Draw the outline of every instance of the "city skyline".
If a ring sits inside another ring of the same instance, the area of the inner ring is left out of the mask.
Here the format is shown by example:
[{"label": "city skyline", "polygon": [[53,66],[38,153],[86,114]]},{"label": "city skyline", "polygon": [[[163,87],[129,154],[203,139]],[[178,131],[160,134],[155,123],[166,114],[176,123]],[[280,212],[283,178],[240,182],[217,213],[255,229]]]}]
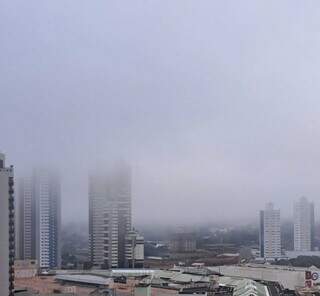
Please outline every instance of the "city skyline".
[{"label": "city skyline", "polygon": [[[15,237],[23,238],[23,245],[21,240],[16,240],[16,248],[22,255],[16,254],[17,263],[17,268],[25,269],[24,274],[33,277],[37,263],[41,271],[47,272],[52,269],[60,269],[60,220],[60,195],[59,174],[55,171],[47,169],[36,169],[23,180],[18,181],[19,187],[17,203],[19,211],[14,211],[13,187],[14,183],[13,172],[13,166],[6,167],[4,154],[0,154],[0,176],[3,216],[1,232],[10,234],[0,243],[0,259],[8,264],[1,266],[0,279],[1,284],[7,282],[8,286],[3,288],[3,293],[12,290],[14,285],[10,283],[15,249]],[[131,172],[130,166],[123,162],[118,163],[108,168],[102,167],[91,172],[88,179],[89,189],[88,195],[89,205],[89,257],[92,265],[85,265],[96,269],[139,268],[143,271],[145,258],[144,251],[144,237],[132,227]],[[272,202],[267,203],[264,210],[260,211],[259,236],[260,252],[255,253],[254,259],[258,261],[263,259],[264,263],[290,259],[299,256],[313,258],[319,255],[319,247],[313,249],[315,229],[314,219],[316,215],[313,203],[303,196],[292,204],[292,215],[294,223],[293,235],[294,249],[283,248],[282,242],[280,210],[274,207]],[[176,232],[169,244],[170,252],[193,253],[197,252],[196,239],[192,232]],[[50,250],[55,247],[54,256]],[[233,257],[240,254],[228,254]],[[15,226],[21,225],[14,231]]]},{"label": "city skyline", "polygon": [[1,1],[0,9],[0,296],[72,295],[117,296],[299,296],[320,295],[320,54],[320,1],[269,0],[220,1],[216,0],[50,1]]},{"label": "city skyline", "polygon": [[[176,221],[177,227],[192,224],[200,225],[209,223],[230,225],[239,223],[246,224],[256,224],[256,214],[263,205],[268,201],[276,203],[281,211],[283,221],[295,221],[292,212],[292,207],[288,206],[288,204],[283,204],[275,198],[269,198],[260,202],[258,208],[252,210],[252,213],[244,218],[231,219],[227,217],[217,219],[216,218],[196,221],[196,223],[187,219],[183,219]],[[88,192],[89,188],[88,178],[93,171],[106,171],[111,168],[124,163],[130,164],[133,183],[135,182],[135,174],[140,172],[134,170],[134,166],[131,165],[129,161],[124,161],[122,157],[117,157],[114,159],[97,164],[95,168],[92,167],[86,171],[86,180],[78,180],[76,181],[82,184],[72,184],[74,185],[82,187],[82,194],[86,194]],[[140,213],[140,204],[137,205],[133,204],[132,217],[134,224],[138,226],[148,225],[149,221],[140,221],[137,217]],[[67,210],[62,206],[62,213],[61,222],[64,224],[72,223],[78,220],[73,218],[68,218],[73,211]],[[25,169],[20,171],[15,168],[16,182],[18,187],[20,187],[27,174],[25,173]],[[311,197],[304,194],[295,194],[291,199],[290,203],[294,204],[298,199],[305,196],[308,198]],[[61,191],[65,192],[64,187],[68,187],[68,190],[70,190],[71,183],[62,180],[61,185]],[[85,224],[89,222],[89,218],[87,210],[79,222]],[[165,226],[170,224],[170,222],[166,223],[162,220],[157,220],[154,224],[161,226]],[[50,167],[54,170],[58,171],[57,165],[50,165],[38,165],[41,168]],[[135,189],[134,183],[131,192],[133,200],[138,193]],[[66,202],[68,194],[63,193],[61,201],[62,205]],[[318,204],[316,199],[312,203],[317,212]],[[315,216],[315,222],[320,222],[320,217]],[[31,165],[33,169],[38,166],[37,165]]]},{"label": "city skyline", "polygon": [[[249,215],[244,218],[235,219],[231,219],[227,217],[216,220],[217,219],[210,219],[197,221],[196,224],[200,225],[209,223],[230,225],[239,223],[246,224],[256,224],[256,214],[259,210],[254,209],[251,215]],[[259,206],[260,208],[268,201],[276,203],[281,211],[283,221],[294,221],[294,217],[292,211],[292,207],[287,204],[281,205],[282,204],[275,200],[277,199],[269,198],[260,203]],[[106,171],[115,166],[125,163],[129,164],[131,162],[124,162],[121,158],[117,158],[114,160],[109,160],[104,166],[103,162],[96,166],[100,169],[88,169],[86,178],[90,177],[93,171]],[[132,217],[134,224],[138,226],[142,226],[147,224],[150,222],[146,221],[141,222],[139,219],[135,219],[139,212],[137,205],[133,204]],[[187,218],[182,220],[177,221],[177,227],[187,225],[194,224],[194,221],[190,222]],[[20,186],[22,182],[25,178],[26,174],[22,174],[18,172],[16,175],[18,175],[16,183]],[[66,217],[62,217],[60,221],[64,224],[72,223],[78,220],[76,219],[66,219]],[[293,204],[302,197],[307,196],[304,194],[299,195],[295,195],[290,198],[292,198],[291,203]],[[88,192],[89,188],[89,182],[86,181],[80,185],[82,186],[84,185],[84,193]],[[167,224],[162,221],[158,221],[154,224],[161,226],[170,225],[170,221]],[[80,222],[84,224],[88,223],[89,217],[85,219],[86,215],[83,216]],[[66,184],[66,182],[62,180],[62,184],[61,189],[63,192],[63,186],[70,187],[70,184]],[[131,165],[131,175],[133,180],[135,180],[135,173]],[[137,193],[133,190],[134,186],[133,184],[131,193],[134,200]],[[70,216],[70,210],[66,211],[64,208],[64,216]],[[62,193],[62,205],[66,200],[66,195]],[[319,222],[320,218],[316,214],[315,218],[315,222]],[[313,207],[317,210],[317,202],[313,202]],[[45,167],[43,164],[39,167]],[[53,168],[56,166],[50,166]],[[36,167],[35,165],[32,167]]]},{"label": "city skyline", "polygon": [[[256,215],[260,208],[268,201],[276,203],[282,214],[282,221],[295,221],[292,212],[292,206],[288,206],[288,204],[283,204],[276,199],[270,197],[258,204],[259,209],[253,209],[251,213],[244,218],[231,219],[228,217],[217,219],[215,217],[212,219],[200,220],[195,223],[194,221],[189,221],[189,219],[182,219],[178,221],[175,221],[177,227],[187,225],[204,225],[209,223],[222,225],[245,224],[256,224]],[[135,190],[135,174],[138,173],[134,169],[130,162],[126,161],[123,158],[117,157],[114,159],[99,163],[95,169],[92,167],[86,171],[86,180],[78,180],[79,183],[72,185],[83,187],[82,193],[87,194],[89,187],[88,178],[93,171],[105,171],[117,165],[125,163],[130,164],[131,170],[131,174],[133,181],[132,191],[131,194],[134,201],[137,194]],[[62,209],[61,224],[66,225],[77,221],[83,224],[87,224],[89,220],[89,216],[86,208],[86,212],[80,220],[73,218],[69,218],[74,211],[69,209],[64,209],[64,203],[67,199],[67,195],[63,192],[61,201],[62,205]],[[132,209],[132,221],[138,228],[145,225],[149,225],[150,221],[142,221],[136,218],[140,213],[140,204],[135,204],[134,202]],[[306,197],[313,201],[312,203],[316,213],[318,210],[318,200],[304,194],[296,195],[290,197],[290,203],[294,204],[300,197]],[[25,169],[20,171],[15,169],[16,182],[18,189],[21,185],[22,181],[26,177]],[[65,192],[64,187],[68,187],[70,191],[71,183],[61,180],[61,191]],[[164,226],[168,225],[172,222],[161,220],[155,221],[155,225]],[[57,165],[50,165],[38,165],[41,168],[50,167],[58,172]],[[315,222],[320,222],[320,217],[316,215],[315,218]],[[37,165],[31,165],[32,171]]]}]

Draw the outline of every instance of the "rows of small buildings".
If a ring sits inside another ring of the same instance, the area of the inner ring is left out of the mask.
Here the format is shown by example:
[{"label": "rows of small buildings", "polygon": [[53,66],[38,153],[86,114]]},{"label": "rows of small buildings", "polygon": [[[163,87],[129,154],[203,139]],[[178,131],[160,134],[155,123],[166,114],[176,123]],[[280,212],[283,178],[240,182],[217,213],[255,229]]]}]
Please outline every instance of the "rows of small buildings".
[{"label": "rows of small buildings", "polygon": [[[142,296],[154,295],[168,296],[181,294],[186,295],[202,295],[237,296],[246,295],[257,296],[304,295],[306,290],[304,285],[306,270],[292,270],[283,268],[274,270],[269,269],[263,270],[263,267],[247,266],[234,266],[229,269],[222,267],[198,268],[189,268],[176,267],[167,270],[129,269],[121,269],[105,271],[100,270],[84,272],[61,272],[57,271],[57,275],[51,277],[51,282],[47,281],[47,286],[52,285],[58,292],[67,292],[80,293],[85,289],[90,292],[105,291],[109,289],[121,295],[131,295]],[[319,290],[309,288],[308,292],[319,292]],[[312,274],[319,271],[312,270]],[[56,285],[60,284],[59,289]]]}]

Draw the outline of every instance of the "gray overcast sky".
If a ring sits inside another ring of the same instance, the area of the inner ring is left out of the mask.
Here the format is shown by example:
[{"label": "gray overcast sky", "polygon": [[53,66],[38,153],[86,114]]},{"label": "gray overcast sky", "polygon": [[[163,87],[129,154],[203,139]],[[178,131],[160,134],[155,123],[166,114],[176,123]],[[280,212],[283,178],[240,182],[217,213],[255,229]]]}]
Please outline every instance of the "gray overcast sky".
[{"label": "gray overcast sky", "polygon": [[89,167],[121,157],[132,162],[134,178],[133,182],[134,220],[138,223],[186,223],[227,220],[256,219],[257,211],[270,199],[288,216],[292,213],[292,201],[303,195],[317,202],[320,198],[320,1],[255,1],[174,0],[80,1],[29,1],[1,0],[0,6],[0,149],[6,153],[9,162],[15,165],[18,176],[37,163],[49,163],[60,167],[63,178],[63,217],[65,222],[87,220],[87,172]]}]

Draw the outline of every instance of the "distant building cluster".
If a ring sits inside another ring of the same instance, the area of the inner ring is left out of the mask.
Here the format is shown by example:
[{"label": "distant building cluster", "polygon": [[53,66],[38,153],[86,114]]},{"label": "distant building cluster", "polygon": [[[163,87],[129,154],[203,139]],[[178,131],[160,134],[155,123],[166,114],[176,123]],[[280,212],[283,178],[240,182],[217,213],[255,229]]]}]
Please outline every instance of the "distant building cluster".
[{"label": "distant building cluster", "polygon": [[[148,262],[157,261],[154,269],[145,269],[145,239],[132,225],[132,200],[130,168],[124,164],[91,173],[88,180],[89,188],[88,196],[89,204],[89,255],[88,270],[61,271],[61,202],[61,189],[59,173],[55,170],[47,168],[34,169],[30,174],[19,180],[17,199],[15,199],[13,166],[6,166],[4,154],[0,154],[0,295],[35,295],[28,292],[29,288],[36,287],[36,293],[54,293],[74,295],[79,291],[92,295],[114,295],[115,289],[127,290],[127,295],[146,296],[154,294],[156,289],[165,289],[172,294],[192,294],[230,296],[266,296],[291,295],[292,290],[299,291],[297,295],[306,295],[320,286],[320,270],[314,266],[307,268],[298,268],[279,266],[264,263],[284,258],[281,241],[281,221],[280,210],[275,208],[271,202],[259,214],[259,236],[260,250],[256,252],[262,257],[262,264],[251,264],[253,256],[250,248],[241,248],[236,254],[234,244],[220,242],[205,244],[197,250],[197,240],[194,231],[182,229],[172,232],[166,244],[172,260],[178,260],[169,267],[161,268],[162,257],[150,257]],[[319,256],[319,251],[315,253],[315,212],[313,203],[303,196],[293,204],[293,242],[294,250],[286,253],[286,258],[294,258],[298,255]],[[15,289],[15,282],[26,289],[19,291]],[[154,249],[163,249],[163,244],[156,242]]]},{"label": "distant building cluster", "polygon": [[[23,178],[19,179],[17,197],[14,201],[14,174],[12,166],[6,168],[5,161],[5,155],[0,153],[0,294],[13,296],[15,279],[33,278],[38,273],[47,273],[61,268],[61,188],[59,172],[50,168],[37,168]],[[132,226],[131,174],[129,168],[124,165],[110,170],[106,173],[98,173],[90,175],[89,180],[89,244],[91,267],[104,269],[113,268],[142,268],[144,264],[144,238]]]},{"label": "distant building cluster", "polygon": [[171,234],[171,235],[169,247],[172,252],[185,253],[192,252],[196,251],[196,238],[195,233],[187,231],[181,230]]},{"label": "distant building cluster", "polygon": [[[274,260],[275,259],[279,259],[283,257],[281,245],[281,226],[280,211],[279,209],[275,209],[273,203],[268,203],[265,209],[260,212],[260,217],[259,221],[260,229],[259,233],[260,251],[260,255],[262,258]],[[300,254],[307,253],[315,250],[315,223],[314,204],[310,202],[305,197],[301,197],[298,201],[294,203],[293,215],[294,219],[294,227],[293,231],[294,239],[294,251]]]}]

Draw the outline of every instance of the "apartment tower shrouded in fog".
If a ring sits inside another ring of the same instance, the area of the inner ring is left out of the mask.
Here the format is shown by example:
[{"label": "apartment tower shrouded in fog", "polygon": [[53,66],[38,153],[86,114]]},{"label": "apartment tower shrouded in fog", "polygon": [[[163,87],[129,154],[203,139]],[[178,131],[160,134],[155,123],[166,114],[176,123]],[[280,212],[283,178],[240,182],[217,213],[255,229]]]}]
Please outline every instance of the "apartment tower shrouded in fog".
[{"label": "apartment tower shrouded in fog", "polygon": [[314,204],[309,202],[306,197],[301,197],[294,205],[294,251],[309,251],[313,250],[314,246],[314,227],[315,223],[314,218]]},{"label": "apartment tower shrouded in fog", "polygon": [[274,209],[273,203],[268,203],[264,211],[260,211],[260,249],[261,257],[268,259],[275,259],[281,257],[281,235],[280,214],[280,210]]},{"label": "apartment tower shrouded in fog", "polygon": [[37,259],[40,269],[51,269],[60,267],[61,258],[60,254],[61,208],[61,197],[60,180],[58,175],[54,170],[46,169],[35,169],[32,175],[20,180],[19,189],[19,249],[19,259]]},{"label": "apartment tower shrouded in fog", "polygon": [[5,155],[0,152],[0,295],[7,296],[5,295],[13,296],[14,284],[14,271],[13,269],[15,253],[15,230],[14,199],[14,180],[13,167],[5,167]]},{"label": "apartment tower shrouded in fog", "polygon": [[128,259],[126,255],[126,240],[131,229],[131,176],[130,169],[125,165],[119,165],[107,171],[101,171],[90,175],[89,180],[89,236],[90,258],[93,266],[104,268],[119,268],[128,267]]}]

